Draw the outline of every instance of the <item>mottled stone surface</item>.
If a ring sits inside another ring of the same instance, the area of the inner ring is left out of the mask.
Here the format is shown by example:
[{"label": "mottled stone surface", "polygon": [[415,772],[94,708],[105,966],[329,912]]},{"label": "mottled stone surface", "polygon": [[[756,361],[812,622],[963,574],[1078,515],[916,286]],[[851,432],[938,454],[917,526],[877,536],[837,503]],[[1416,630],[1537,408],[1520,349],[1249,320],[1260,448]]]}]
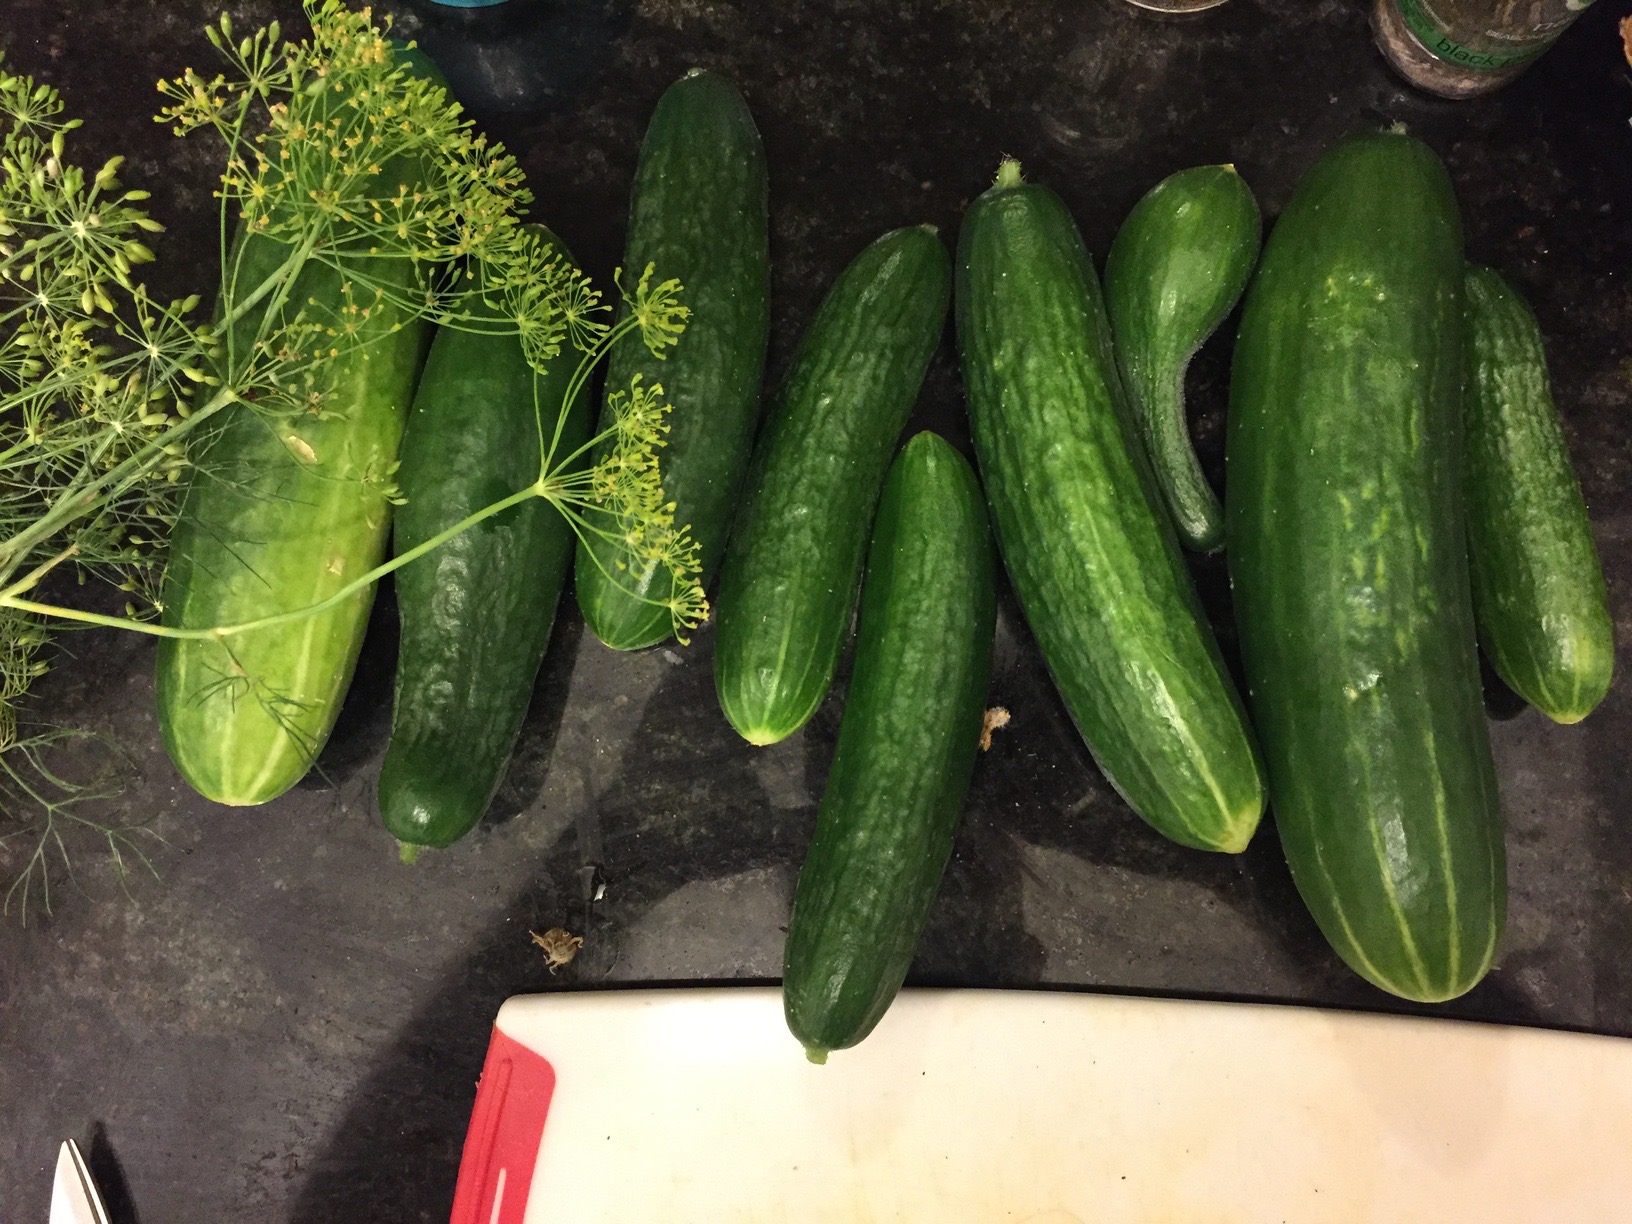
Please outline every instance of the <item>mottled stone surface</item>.
[{"label": "mottled stone surface", "polygon": [[[319,777],[258,811],[219,809],[189,793],[164,758],[151,714],[151,648],[137,640],[81,634],[39,694],[58,714],[109,733],[137,763],[122,807],[165,839],[152,856],[163,879],[133,878],[126,900],[106,865],[89,854],[50,919],[0,930],[0,1222],[44,1219],[48,1164],[64,1136],[91,1142],[124,1222],[445,1220],[473,1087],[495,1008],[509,994],[626,982],[775,978],[787,901],[838,726],[837,694],[803,733],[772,749],[748,749],[716,713],[707,630],[689,648],[618,657],[589,639],[569,601],[559,622],[517,757],[492,817],[464,843],[403,868],[371,807],[387,727],[393,618],[383,598],[356,686]],[[1273,217],[1316,152],[1341,134],[1401,121],[1445,155],[1466,206],[1469,254],[1508,273],[1533,301],[1550,345],[1560,401],[1604,554],[1622,641],[1632,643],[1632,450],[1624,417],[1632,352],[1632,183],[1626,75],[1606,3],[1525,78],[1492,99],[1453,105],[1414,94],[1387,73],[1351,0],[1239,0],[1193,21],[1152,21],[1116,0],[792,0],[779,4],[644,0],[613,11],[607,41],[570,58],[584,80],[540,120],[492,124],[520,155],[547,218],[598,276],[611,273],[643,122],[664,86],[695,64],[737,79],[762,126],[773,176],[774,377],[831,277],[882,229],[930,220],[949,237],[1004,153],[1063,196],[1100,254],[1133,201],[1166,172],[1205,161],[1234,161]],[[978,767],[955,856],[915,967],[919,982],[1066,986],[1404,1009],[1349,974],[1325,947],[1294,892],[1270,828],[1233,860],[1168,845],[1131,815],[1091,766],[1005,593],[992,698],[1014,714]],[[1632,1034],[1631,697],[1619,682],[1601,711],[1574,729],[1525,713],[1493,731],[1510,834],[1511,919],[1497,970],[1442,1014]],[[151,280],[165,292],[209,291],[215,242],[208,143],[175,141],[151,121],[154,79],[207,59],[197,28],[211,3],[3,1],[7,63],[58,83],[87,123],[76,146],[91,165],[118,151],[167,224]],[[1206,347],[1191,382],[1208,469],[1219,479],[1226,340]],[[951,343],[936,357],[915,422],[967,439]],[[583,951],[554,977],[527,933],[559,925],[586,936]],[[1224,570],[1210,561],[1197,568],[1210,609],[1229,638]],[[580,881],[585,862],[599,863],[607,891],[586,924]],[[260,0],[233,9],[241,27],[293,7]]]}]

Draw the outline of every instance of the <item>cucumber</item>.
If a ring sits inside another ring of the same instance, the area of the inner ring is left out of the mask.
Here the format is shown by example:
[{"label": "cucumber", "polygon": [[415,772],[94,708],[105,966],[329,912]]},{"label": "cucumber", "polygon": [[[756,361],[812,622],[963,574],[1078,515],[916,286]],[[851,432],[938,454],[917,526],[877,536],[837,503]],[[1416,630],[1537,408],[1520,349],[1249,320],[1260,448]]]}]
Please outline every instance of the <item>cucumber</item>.
[{"label": "cucumber", "polygon": [[877,1025],[905,978],[948,859],[976,754],[991,663],[995,610],[993,559],[982,493],[968,462],[938,435],[921,432],[905,446],[891,468],[875,521],[862,596],[854,671],[813,841],[800,874],[787,935],[783,989],[786,1022],[815,1062],[825,1061],[827,1051],[854,1046]]},{"label": "cucumber", "polygon": [[944,324],[950,288],[949,258],[932,226],[893,230],[872,243],[846,268],[825,298],[799,346],[755,463],[755,475],[723,569],[717,604],[716,687],[724,714],[742,736],[758,746],[790,736],[812,716],[829,688],[852,616],[874,510],[894,446],[906,422]]},{"label": "cucumber", "polygon": [[[222,422],[202,446],[172,534],[162,594],[163,625],[196,629],[244,623],[318,604],[383,561],[390,523],[392,475],[408,406],[429,338],[429,325],[408,315],[388,297],[373,303],[352,334],[352,346],[321,365],[320,412],[272,418],[240,402],[221,412]],[[170,758],[188,784],[208,798],[230,805],[255,805],[277,797],[306,774],[329,735],[356,663],[374,594],[371,585],[331,609],[225,639],[161,640],[157,651],[156,698],[160,729]],[[285,263],[291,249],[279,240],[240,233],[230,254],[230,272],[244,297]],[[342,310],[349,277],[330,265],[308,262],[291,288],[284,312]],[[271,303],[263,301],[229,329],[222,364],[242,363]],[[370,282],[403,291],[417,283],[408,257],[364,257]],[[398,53],[409,72],[441,81],[430,61],[413,51]],[[390,165],[385,171],[411,183],[415,167]]]},{"label": "cucumber", "polygon": [[1415,1001],[1442,1001],[1471,989],[1492,963],[1505,915],[1505,860],[1494,770],[1481,700],[1462,502],[1462,234],[1452,182],[1431,149],[1401,134],[1350,138],[1327,152],[1305,175],[1273,231],[1247,300],[1236,346],[1227,437],[1229,559],[1251,706],[1264,748],[1280,837],[1297,887],[1329,942],[1352,968],[1382,989]]},{"label": "cucumber", "polygon": [[1116,235],[1105,262],[1106,304],[1129,405],[1137,420],[1166,506],[1185,547],[1208,553],[1223,545],[1223,509],[1202,471],[1187,430],[1184,390],[1185,372],[1194,354],[1235,306],[1246,286],[1260,250],[1260,216],[1253,194],[1231,165],[1189,168],[1162,181],[1138,202]]},{"label": "cucumber", "polygon": [[1195,595],[1174,530],[1157,502],[1134,428],[1118,407],[1119,385],[1096,276],[1070,215],[1051,191],[1021,181],[1018,164],[1009,160],[966,216],[958,248],[958,326],[973,435],[1000,551],[1025,615],[1068,710],[1100,767],[1137,813],[1163,834],[1187,846],[1230,852],[1243,850],[1260,820],[1265,800],[1257,752],[1240,703]]},{"label": "cucumber", "polygon": [[[769,325],[768,192],[763,147],[746,104],[730,82],[696,69],[666,90],[649,124],[636,173],[623,274],[637,278],[651,264],[657,280],[679,279],[690,314],[683,337],[664,359],[654,357],[636,332],[618,342],[609,357],[607,392],[627,391],[633,376],[661,385],[672,408],[661,467],[664,496],[674,503],[675,524],[689,525],[706,585],[723,554],[748,467],[757,423]],[[612,649],[636,649],[663,641],[671,635],[671,578],[666,568],[598,535],[579,546],[575,570],[577,599],[591,632]],[[612,424],[607,408],[599,428]]]},{"label": "cucumber", "polygon": [[[380,772],[378,799],[385,828],[406,847],[449,845],[474,827],[497,789],[526,713],[574,552],[575,532],[556,507],[541,498],[522,503],[467,530],[396,572],[396,590],[401,628],[391,736]],[[565,348],[543,375],[534,374],[517,336],[446,329],[437,331],[413,401],[397,480],[406,502],[396,511],[393,532],[396,553],[407,552],[486,506],[526,487],[540,477],[539,426],[559,457],[570,455],[590,439],[587,400],[563,405],[575,364],[573,351]],[[493,314],[474,290],[464,308],[477,316]],[[559,241],[545,231],[546,243],[562,251]]]},{"label": "cucumber", "polygon": [[1524,300],[1492,269],[1469,266],[1466,275],[1465,331],[1467,364],[1464,401],[1467,454],[1464,482],[1475,615],[1480,638],[1496,672],[1515,691],[1555,721],[1574,724],[1593,710],[1608,692],[1614,668],[1614,639],[1605,583],[1583,500],[1552,399],[1539,327]]},{"label": "cucumber", "polygon": [[[233,405],[201,456],[174,528],[163,592],[163,625],[196,629],[242,623],[320,603],[383,560],[389,531],[391,474],[429,329],[386,301],[374,304],[351,349],[325,364],[324,414],[265,420],[246,404]],[[284,792],[306,773],[327,739],[354,668],[374,595],[371,586],[326,611],[221,640],[160,640],[156,686],[160,728],[170,757],[187,783],[211,800],[232,805],[258,805]],[[298,278],[290,303],[342,301],[342,274],[327,266],[308,266]],[[251,284],[281,264],[288,252],[271,239],[245,238],[239,272]],[[370,276],[405,289],[414,282],[410,266],[373,262]],[[252,334],[255,320],[246,320],[242,332]]]}]

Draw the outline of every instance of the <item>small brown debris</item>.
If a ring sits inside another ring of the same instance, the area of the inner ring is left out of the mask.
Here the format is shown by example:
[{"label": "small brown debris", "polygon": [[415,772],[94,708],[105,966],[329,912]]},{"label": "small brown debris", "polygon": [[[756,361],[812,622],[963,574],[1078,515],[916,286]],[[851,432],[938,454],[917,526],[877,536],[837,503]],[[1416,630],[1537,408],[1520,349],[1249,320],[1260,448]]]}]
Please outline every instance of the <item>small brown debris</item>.
[{"label": "small brown debris", "polygon": [[1626,17],[1620,23],[1619,28],[1623,41],[1623,51],[1628,61],[1632,64],[1632,17]]},{"label": "small brown debris", "polygon": [[563,928],[557,927],[548,930],[542,934],[529,931],[533,942],[543,950],[549,970],[553,974],[562,966],[569,964],[574,958],[584,942],[582,937],[575,936]]},{"label": "small brown debris", "polygon": [[983,721],[979,742],[980,751],[989,751],[992,745],[992,736],[993,732],[1006,726],[1009,722],[1011,716],[1007,709],[999,706],[990,708],[984,712]]}]

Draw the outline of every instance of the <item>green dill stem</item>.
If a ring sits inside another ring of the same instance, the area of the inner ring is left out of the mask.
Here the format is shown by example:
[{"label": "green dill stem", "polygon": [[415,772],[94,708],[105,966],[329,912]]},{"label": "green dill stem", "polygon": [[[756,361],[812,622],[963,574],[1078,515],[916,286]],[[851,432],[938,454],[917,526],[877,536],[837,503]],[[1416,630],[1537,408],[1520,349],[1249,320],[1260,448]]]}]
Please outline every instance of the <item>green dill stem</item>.
[{"label": "green dill stem", "polygon": [[616,341],[638,327],[638,322],[631,313],[602,336],[580,364],[566,390],[564,403],[576,403],[576,396],[589,376],[589,371],[610,349]]},{"label": "green dill stem", "polygon": [[[554,451],[559,439],[565,415],[558,419],[555,434],[546,452],[540,429],[541,463],[541,479],[559,476],[580,458],[617,434],[616,423],[590,438],[564,458],[554,458]],[[568,387],[563,402],[571,405],[581,390],[591,371],[615,340],[632,328],[620,323],[586,354]]]},{"label": "green dill stem", "polygon": [[[300,272],[318,248],[319,236],[313,233],[288,259],[241,300],[233,301],[239,273],[237,262],[242,259],[245,244],[240,242],[233,256],[234,264],[230,277],[224,275],[224,298],[232,304],[225,306],[218,326],[225,336],[227,351],[226,370],[236,370],[237,362],[233,351],[234,325],[259,304],[269,293],[275,296],[264,312],[255,337],[256,342],[264,339],[267,322],[278,317]],[[268,236],[267,241],[279,241]]]},{"label": "green dill stem", "polygon": [[[229,232],[227,212],[229,203],[228,193],[223,190],[220,194],[219,214],[217,232],[220,266],[224,271],[228,266],[229,250],[227,236]],[[227,142],[229,151],[237,149],[241,145],[243,130],[252,103],[250,96],[245,96],[240,105],[237,119],[234,125],[231,139]]]},{"label": "green dill stem", "polygon": [[549,470],[550,479],[560,480],[569,473],[564,471],[580,457],[616,434],[616,426],[607,429],[591,438],[564,458],[557,460]]},{"label": "green dill stem", "polygon": [[[583,355],[562,401],[563,407],[558,413],[554,429],[548,447],[541,450],[540,479],[545,479],[550,473],[550,459],[555,455],[568,418],[570,405],[574,404],[576,395],[588,373],[599,360],[605,350],[602,346],[597,345]],[[542,406],[539,401],[539,391],[535,381],[534,393],[535,405],[535,418],[542,446],[543,433]],[[568,462],[582,452],[576,451],[568,458]],[[556,470],[560,470],[561,464],[556,464]]]},{"label": "green dill stem", "polygon": [[129,630],[153,636],[181,640],[217,640],[306,618],[339,604],[386,575],[417,559],[484,520],[535,497],[550,498],[543,482],[538,482],[477,511],[404,553],[358,577],[322,601],[286,612],[228,626],[188,629],[137,621],[19,599],[10,590],[0,593],[0,606],[81,623]]},{"label": "green dill stem", "polygon": [[70,545],[53,557],[42,563],[17,582],[0,593],[0,597],[23,594],[34,587],[48,573],[58,565],[77,554],[78,550],[77,545]]},{"label": "green dill stem", "polygon": [[[293,254],[279,268],[262,280],[259,286],[227,310],[219,324],[224,329],[229,328],[257,305],[267,294],[291,284],[295,280],[296,271],[315,250],[316,242],[310,239],[297,254]],[[236,266],[230,276],[231,282],[235,287],[238,272]],[[274,307],[281,306],[288,296],[286,288],[283,298],[274,303]],[[235,254],[234,262],[241,257],[242,247]],[[274,313],[273,309],[268,309],[268,317]],[[232,297],[230,290],[225,296]],[[267,241],[278,241],[267,237]]]}]

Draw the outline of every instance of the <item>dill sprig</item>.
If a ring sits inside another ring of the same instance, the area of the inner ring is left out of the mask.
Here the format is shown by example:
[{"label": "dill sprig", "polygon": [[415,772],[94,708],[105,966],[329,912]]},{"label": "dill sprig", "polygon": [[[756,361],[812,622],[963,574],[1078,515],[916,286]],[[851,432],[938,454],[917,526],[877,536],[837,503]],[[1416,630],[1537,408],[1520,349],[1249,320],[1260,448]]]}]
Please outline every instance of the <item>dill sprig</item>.
[{"label": "dill sprig", "polygon": [[111,794],[105,785],[71,780],[54,759],[65,753],[82,757],[90,737],[60,728],[19,725],[19,704],[50,664],[48,608],[31,606],[27,597],[64,562],[128,594],[124,616],[134,624],[152,614],[186,452],[176,427],[204,378],[210,331],[192,319],[197,298],[160,304],[133,277],[134,268],[153,259],[143,238],[161,228],[140,206],[147,193],[121,188],[118,157],[91,173],[67,160],[68,136],[80,123],[66,117],[59,93],[0,67],[0,850],[21,862],[3,909],[50,904],[50,862],[68,862],[70,844],[86,836],[104,845],[122,879],[128,861],[145,862],[132,830],[102,821],[99,804]]},{"label": "dill sprig", "polygon": [[[437,325],[518,334],[530,364],[540,372],[569,345],[579,356],[567,403],[584,390],[591,369],[621,336],[635,331],[658,357],[675,344],[689,315],[676,280],[657,281],[649,266],[632,285],[614,277],[629,311],[615,329],[603,321],[609,310],[588,278],[520,221],[532,197],[511,154],[476,130],[436,80],[395,53],[370,11],[308,1],[312,39],[280,44],[277,23],[235,42],[229,18],[205,31],[228,67],[210,78],[191,70],[159,87],[171,103],[158,115],[181,135],[208,129],[225,141],[228,156],[220,190],[222,228],[280,242],[290,255],[275,273],[243,278],[244,242],[223,251],[223,374],[229,392],[262,413],[321,411],[321,358],[338,356],[350,338],[347,319],[386,303],[402,316],[432,319]],[[622,399],[607,430],[570,454],[559,453],[559,429],[540,420],[538,480],[371,573],[318,606],[238,625],[172,633],[221,639],[326,608],[494,513],[534,495],[555,503],[580,535],[603,531],[586,512],[596,507],[672,574],[674,594],[665,601],[679,635],[707,616],[695,546],[662,495],[658,459],[669,409],[658,388],[634,386]],[[288,292],[309,263],[327,264],[345,278],[350,299],[337,317],[326,320],[307,302],[290,318]],[[577,471],[579,457],[605,443],[604,453],[587,473]]]},{"label": "dill sprig", "polygon": [[[196,318],[199,296],[159,304],[132,275],[153,257],[142,237],[163,228],[140,207],[147,193],[121,188],[117,157],[91,175],[66,158],[72,129],[56,90],[0,69],[0,819],[33,833],[22,893],[77,817],[74,786],[44,763],[68,732],[18,732],[17,708],[45,666],[50,627],[70,623],[218,642],[230,661],[231,639],[328,608],[484,519],[533,496],[552,501],[580,535],[614,529],[637,553],[666,565],[674,580],[668,606],[678,634],[707,616],[693,542],[662,496],[658,460],[667,426],[660,387],[636,383],[618,397],[610,427],[568,455],[556,423],[540,420],[538,480],[365,575],[323,603],[235,625],[184,629],[156,622],[165,548],[187,472],[228,412],[253,412],[271,420],[330,411],[325,370],[359,343],[359,324],[377,309],[446,326],[517,335],[534,369],[576,356],[568,404],[613,343],[636,330],[658,357],[675,343],[687,318],[677,281],[656,281],[654,268],[617,287],[630,309],[616,327],[592,282],[520,221],[532,197],[511,154],[476,130],[422,62],[388,41],[389,24],[333,0],[306,0],[311,38],[285,42],[276,23],[238,39],[227,16],[205,31],[224,67],[210,76],[190,70],[158,86],[167,102],[156,118],[179,134],[210,133],[223,144],[224,167],[218,188],[222,272],[214,320]],[[63,564],[127,593],[123,616],[41,600],[40,583]],[[340,300],[302,298],[307,270],[322,266],[339,273]],[[250,696],[275,706],[281,697],[244,676]],[[368,478],[398,501],[390,470]],[[125,834],[102,828],[117,863]]]}]

